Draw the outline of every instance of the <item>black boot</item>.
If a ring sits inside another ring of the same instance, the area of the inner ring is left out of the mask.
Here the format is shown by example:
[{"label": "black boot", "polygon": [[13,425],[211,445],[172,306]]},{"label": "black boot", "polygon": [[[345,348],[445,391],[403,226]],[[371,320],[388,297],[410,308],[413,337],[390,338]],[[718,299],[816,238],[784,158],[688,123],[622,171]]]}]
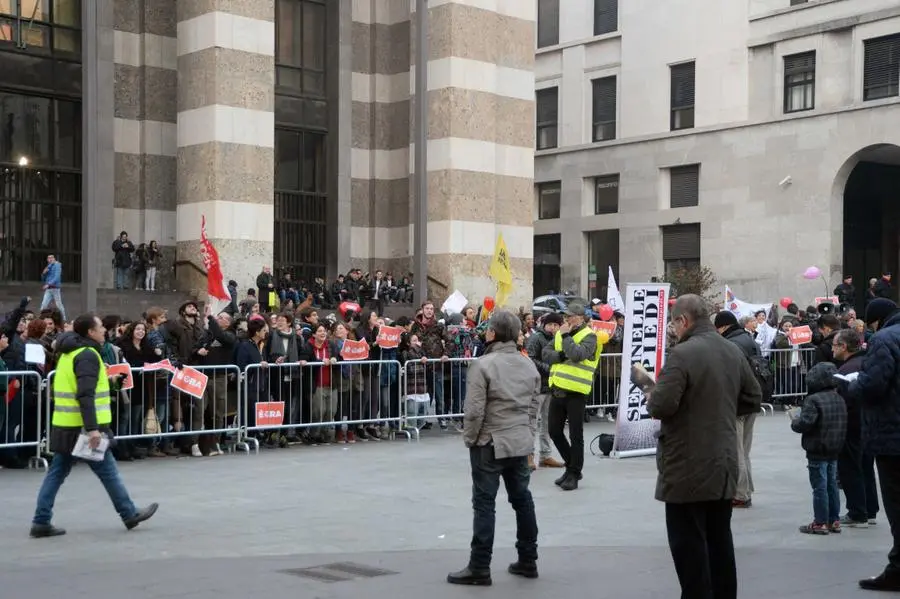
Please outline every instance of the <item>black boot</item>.
[{"label": "black boot", "polygon": [[578,488],[578,482],[580,478],[580,474],[571,473],[567,473],[564,478],[559,485],[560,488],[565,491],[569,491],[574,490]]},{"label": "black boot", "polygon": [[530,579],[534,579],[538,578],[538,570],[535,562],[528,562],[520,560],[512,564],[508,568],[508,572],[513,575],[519,576]]},{"label": "black boot", "polygon": [[862,589],[869,590],[896,592],[900,591],[900,577],[887,575],[885,572],[873,578],[860,580],[859,585]]},{"label": "black boot", "polygon": [[134,516],[123,521],[128,530],[132,530],[141,523],[151,518],[156,512],[158,508],[158,503],[152,503],[145,508],[140,509]]},{"label": "black boot", "polygon": [[56,527],[51,524],[33,524],[30,531],[30,536],[33,538],[45,538],[65,535],[66,533],[65,529]]},{"label": "black boot", "polygon": [[[558,478],[553,483],[558,486],[561,486],[564,481],[570,476],[570,472],[567,470],[563,475]],[[576,475],[578,481],[582,479],[581,472]]]},{"label": "black boot", "polygon": [[447,582],[451,584],[475,586],[491,586],[492,582],[491,575],[489,570],[472,570],[469,566],[458,572],[451,573],[447,575]]}]

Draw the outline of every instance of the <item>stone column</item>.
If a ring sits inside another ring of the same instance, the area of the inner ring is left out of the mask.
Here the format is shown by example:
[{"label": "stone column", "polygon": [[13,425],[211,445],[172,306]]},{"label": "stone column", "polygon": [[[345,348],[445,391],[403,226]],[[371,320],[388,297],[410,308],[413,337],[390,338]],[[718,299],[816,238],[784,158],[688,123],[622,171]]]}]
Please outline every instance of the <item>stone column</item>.
[{"label": "stone column", "polygon": [[443,284],[429,287],[436,300],[458,288],[474,303],[496,291],[488,272],[498,234],[502,234],[510,253],[515,287],[507,306],[514,309],[532,302],[534,134],[535,3],[526,1],[438,0],[430,3],[429,21],[428,226],[429,276]]},{"label": "stone column", "polygon": [[176,229],[179,289],[205,293],[205,276],[182,261],[189,261],[201,268],[200,243],[201,217],[206,216],[208,236],[217,248],[225,277],[236,280],[241,288],[252,286],[262,266],[272,264],[274,235],[274,0],[177,0],[177,67],[178,71],[177,126],[177,224]]}]

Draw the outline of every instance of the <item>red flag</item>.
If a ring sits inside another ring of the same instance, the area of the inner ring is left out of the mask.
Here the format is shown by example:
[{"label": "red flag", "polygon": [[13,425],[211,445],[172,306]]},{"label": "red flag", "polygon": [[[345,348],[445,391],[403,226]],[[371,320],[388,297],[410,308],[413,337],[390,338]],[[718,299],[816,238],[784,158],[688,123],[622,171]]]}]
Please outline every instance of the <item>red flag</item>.
[{"label": "red flag", "polygon": [[217,251],[209,240],[206,231],[206,222],[205,215],[203,215],[201,226],[201,251],[203,264],[207,272],[208,279],[207,286],[208,295],[220,300],[227,301],[231,299],[230,295],[227,290],[224,283],[224,279]]}]

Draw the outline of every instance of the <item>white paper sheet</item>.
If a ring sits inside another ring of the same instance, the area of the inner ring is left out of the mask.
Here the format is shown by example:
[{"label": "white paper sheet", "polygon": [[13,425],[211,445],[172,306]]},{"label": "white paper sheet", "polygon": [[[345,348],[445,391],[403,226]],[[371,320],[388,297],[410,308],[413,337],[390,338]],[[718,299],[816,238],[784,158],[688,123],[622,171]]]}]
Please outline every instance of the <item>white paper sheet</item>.
[{"label": "white paper sheet", "polygon": [[442,306],[441,311],[449,315],[460,313],[467,306],[468,302],[467,298],[458,290],[455,290],[446,300]]},{"label": "white paper sheet", "polygon": [[848,382],[852,382],[856,380],[859,376],[859,372],[855,372],[845,375],[841,374],[837,374],[833,375],[835,379],[836,378]]},{"label": "white paper sheet", "polygon": [[34,343],[27,343],[25,346],[25,361],[32,364],[45,365],[45,351],[42,345]]},{"label": "white paper sheet", "polygon": [[106,452],[109,446],[109,439],[105,436],[101,437],[99,445],[95,450],[89,446],[89,437],[85,432],[79,435],[71,456],[90,461],[103,461]]}]

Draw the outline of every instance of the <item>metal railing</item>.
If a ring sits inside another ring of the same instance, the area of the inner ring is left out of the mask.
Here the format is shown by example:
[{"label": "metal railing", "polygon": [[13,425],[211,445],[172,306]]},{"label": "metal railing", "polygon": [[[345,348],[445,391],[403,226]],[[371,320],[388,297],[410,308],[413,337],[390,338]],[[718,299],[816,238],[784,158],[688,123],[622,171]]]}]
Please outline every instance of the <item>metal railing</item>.
[{"label": "metal railing", "polygon": [[0,390],[4,394],[0,407],[0,455],[4,461],[17,462],[27,457],[28,468],[46,470],[49,462],[41,455],[46,445],[44,431],[48,429],[45,422],[45,412],[42,405],[43,390],[46,383],[37,371],[2,371],[0,375]]},{"label": "metal railing", "polygon": [[448,358],[434,359],[423,358],[405,361],[403,368],[405,398],[405,426],[418,440],[421,430],[429,428],[436,422],[441,430],[455,429],[461,431],[465,405],[468,367],[476,358]]}]

